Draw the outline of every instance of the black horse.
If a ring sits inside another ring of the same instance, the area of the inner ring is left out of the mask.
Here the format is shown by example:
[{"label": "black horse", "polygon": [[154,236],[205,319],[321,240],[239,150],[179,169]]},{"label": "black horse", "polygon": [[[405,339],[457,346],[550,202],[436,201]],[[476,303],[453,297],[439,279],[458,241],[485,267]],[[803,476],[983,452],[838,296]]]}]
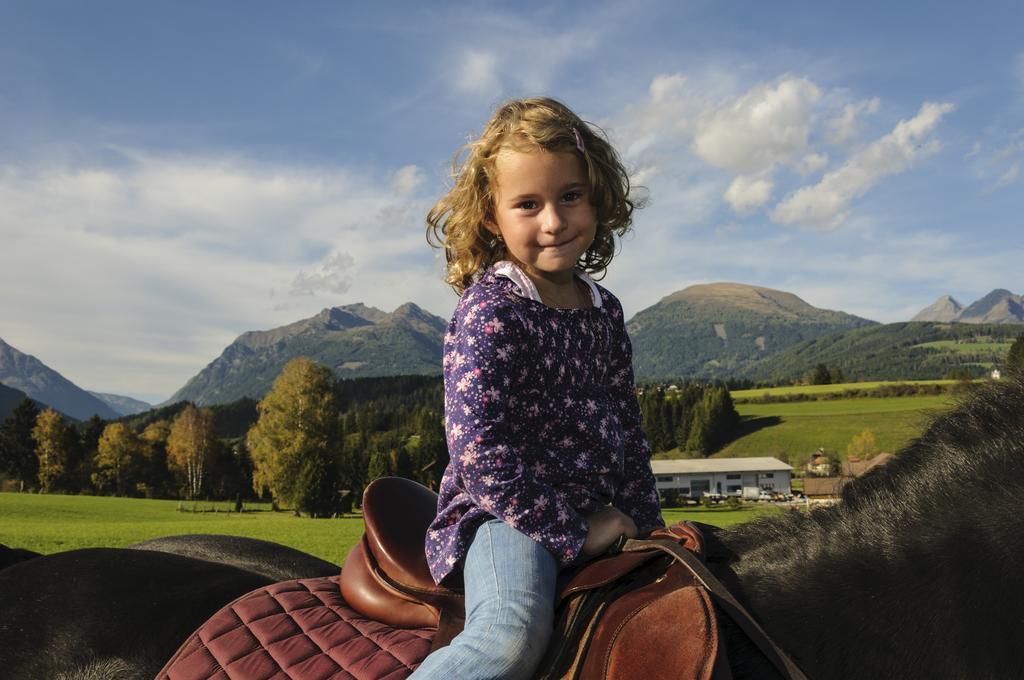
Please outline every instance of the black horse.
[{"label": "black horse", "polygon": [[[831,507],[770,517],[728,530],[711,530],[708,536],[709,564],[810,678],[1024,678],[1024,658],[1017,649],[1024,622],[1024,380],[989,385],[959,407],[937,418],[923,435],[883,468],[874,470],[845,488],[841,502]],[[234,565],[219,563],[225,552],[215,539],[188,539],[188,551],[217,561],[142,550],[97,549],[73,551],[23,561],[0,571],[0,668],[5,678],[151,678],[204,617],[239,595],[281,577],[315,576],[337,568],[316,558],[289,553],[290,565],[262,568],[280,548],[235,546]],[[776,673],[729,623],[724,624],[735,678],[773,678]]]}]

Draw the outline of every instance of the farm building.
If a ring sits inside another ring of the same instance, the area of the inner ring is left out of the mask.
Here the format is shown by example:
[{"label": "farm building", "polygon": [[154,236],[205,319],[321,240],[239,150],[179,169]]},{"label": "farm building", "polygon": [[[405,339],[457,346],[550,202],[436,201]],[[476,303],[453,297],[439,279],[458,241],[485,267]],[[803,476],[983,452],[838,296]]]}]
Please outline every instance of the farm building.
[{"label": "farm building", "polygon": [[863,460],[858,457],[853,457],[842,463],[842,476],[829,476],[821,477],[807,476],[804,480],[804,492],[807,498],[813,501],[831,501],[839,497],[842,487],[846,484],[876,467],[887,464],[894,456],[888,453],[881,453],[869,459]]},{"label": "farm building", "polygon": [[736,496],[756,500],[762,490],[787,494],[791,492],[792,467],[776,458],[766,457],[749,458],[695,459],[657,460],[651,461],[658,491],[674,490],[685,496],[696,499],[707,493]]}]

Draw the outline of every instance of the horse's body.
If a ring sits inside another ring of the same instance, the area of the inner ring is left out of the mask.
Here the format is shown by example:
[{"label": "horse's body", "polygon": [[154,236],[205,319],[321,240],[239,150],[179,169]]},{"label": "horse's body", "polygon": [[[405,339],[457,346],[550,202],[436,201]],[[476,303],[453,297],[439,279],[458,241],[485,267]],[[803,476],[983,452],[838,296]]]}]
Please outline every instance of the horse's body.
[{"label": "horse's body", "polygon": [[340,570],[339,566],[295,549],[268,541],[242,537],[204,534],[193,534],[150,539],[128,547],[135,549],[162,552],[233,566],[262,575],[276,582],[301,578],[337,575]]},{"label": "horse's body", "polygon": [[[842,503],[825,509],[768,518],[706,536],[710,565],[811,678],[1024,678],[1024,658],[1016,647],[1024,626],[1024,383],[1018,380],[987,388],[971,402],[937,419],[927,432],[883,469],[876,469],[844,489]],[[237,596],[271,581],[254,564],[276,562],[264,545],[234,564],[250,564],[246,569],[179,555],[108,549],[73,551],[25,561],[0,571],[0,666],[10,678],[85,677],[152,678],[187,635],[209,614]],[[776,674],[726,621],[726,635],[736,678],[772,678]],[[290,554],[291,572],[328,568],[314,557]],[[218,548],[196,549],[197,539],[178,539],[178,548],[218,559]]]}]

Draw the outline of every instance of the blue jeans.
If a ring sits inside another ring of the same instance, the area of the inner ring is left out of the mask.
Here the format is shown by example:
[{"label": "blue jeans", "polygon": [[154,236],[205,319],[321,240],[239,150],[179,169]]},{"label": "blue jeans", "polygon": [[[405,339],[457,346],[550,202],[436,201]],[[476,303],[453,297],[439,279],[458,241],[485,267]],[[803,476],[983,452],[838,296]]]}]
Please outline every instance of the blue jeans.
[{"label": "blue jeans", "polygon": [[467,619],[464,630],[454,638],[451,644],[432,653],[409,678],[417,680],[529,679],[543,656],[553,628],[555,587],[558,570],[557,561],[544,547],[502,521],[493,518],[480,526],[465,558],[464,575]]}]

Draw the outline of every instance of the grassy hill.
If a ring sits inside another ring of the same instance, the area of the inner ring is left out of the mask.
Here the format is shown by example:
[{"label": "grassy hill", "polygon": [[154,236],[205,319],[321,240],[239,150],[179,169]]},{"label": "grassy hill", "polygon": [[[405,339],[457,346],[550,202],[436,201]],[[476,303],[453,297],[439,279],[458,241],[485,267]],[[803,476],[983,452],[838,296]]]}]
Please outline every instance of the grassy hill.
[{"label": "grassy hill", "polygon": [[721,457],[773,456],[796,466],[805,464],[811,454],[819,448],[839,453],[842,458],[852,438],[866,429],[873,431],[881,451],[895,452],[921,433],[931,417],[948,409],[955,403],[952,396],[942,395],[881,398],[865,398],[759,404],[738,404],[736,408],[743,418],[744,434],[714,455]]},{"label": "grassy hill", "polygon": [[[962,393],[962,383],[958,381],[899,381],[782,387],[762,389],[736,390],[730,393],[741,419],[740,429],[734,439],[716,453],[712,457],[749,457],[772,456],[798,467],[804,465],[812,453],[821,448],[845,458],[847,446],[855,436],[867,429],[874,432],[880,451],[895,453],[922,432],[932,418],[954,406]],[[658,459],[686,457],[686,453],[676,449],[655,454]]]},{"label": "grassy hill", "polygon": [[801,385],[750,389],[744,390],[733,390],[729,393],[735,402],[760,398],[765,396],[772,397],[785,397],[793,395],[803,395],[814,396],[840,394],[850,391],[869,391],[889,386],[904,385],[918,386],[929,385],[947,386],[958,384],[956,380],[923,380],[919,381],[874,381],[820,385]]}]

